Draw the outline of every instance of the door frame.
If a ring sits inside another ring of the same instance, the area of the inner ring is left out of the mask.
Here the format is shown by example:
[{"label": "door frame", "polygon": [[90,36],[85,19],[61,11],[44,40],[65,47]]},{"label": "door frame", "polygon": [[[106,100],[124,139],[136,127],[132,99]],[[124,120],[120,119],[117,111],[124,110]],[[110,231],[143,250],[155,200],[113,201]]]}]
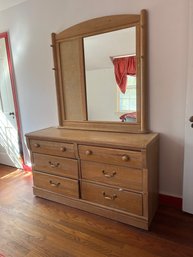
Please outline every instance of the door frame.
[{"label": "door frame", "polygon": [[193,205],[192,201],[193,191],[192,187],[193,175],[192,168],[193,162],[192,158],[193,136],[193,128],[191,127],[190,118],[193,114],[192,111],[193,82],[192,68],[193,66],[193,30],[192,32],[193,26],[193,1],[189,1],[189,14],[188,35],[188,49],[187,76],[187,85],[186,100],[185,121],[185,127],[184,148],[184,160],[183,181],[183,211],[193,214]]},{"label": "door frame", "polygon": [[22,136],[22,134],[20,118],[19,108],[17,96],[16,85],[14,72],[12,55],[11,54],[11,49],[8,32],[2,32],[4,33],[0,33],[0,39],[4,38],[5,39],[5,43],[7,56],[9,71],[10,78],[11,84],[12,93],[13,97],[13,101],[15,110],[15,115],[18,132],[18,141],[20,152],[20,161],[23,168],[24,170],[26,165],[25,166],[23,155]]}]

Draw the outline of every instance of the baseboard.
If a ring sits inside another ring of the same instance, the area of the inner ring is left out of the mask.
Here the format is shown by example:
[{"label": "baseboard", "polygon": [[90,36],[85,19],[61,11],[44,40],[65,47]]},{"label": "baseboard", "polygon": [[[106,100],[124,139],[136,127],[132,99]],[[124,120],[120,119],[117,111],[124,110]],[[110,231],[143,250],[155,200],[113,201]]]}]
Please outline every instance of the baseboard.
[{"label": "baseboard", "polygon": [[167,195],[159,194],[159,203],[160,205],[164,205],[176,208],[177,209],[183,210],[182,209],[182,198],[171,196]]}]

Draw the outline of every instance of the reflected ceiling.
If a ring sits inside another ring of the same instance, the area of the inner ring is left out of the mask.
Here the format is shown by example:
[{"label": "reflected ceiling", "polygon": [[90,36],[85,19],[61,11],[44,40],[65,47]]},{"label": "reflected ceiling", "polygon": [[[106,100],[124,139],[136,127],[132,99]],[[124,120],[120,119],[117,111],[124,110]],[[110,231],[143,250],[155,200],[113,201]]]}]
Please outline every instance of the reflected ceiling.
[{"label": "reflected ceiling", "polygon": [[29,0],[0,0],[0,11],[10,8],[21,3],[28,1]]}]

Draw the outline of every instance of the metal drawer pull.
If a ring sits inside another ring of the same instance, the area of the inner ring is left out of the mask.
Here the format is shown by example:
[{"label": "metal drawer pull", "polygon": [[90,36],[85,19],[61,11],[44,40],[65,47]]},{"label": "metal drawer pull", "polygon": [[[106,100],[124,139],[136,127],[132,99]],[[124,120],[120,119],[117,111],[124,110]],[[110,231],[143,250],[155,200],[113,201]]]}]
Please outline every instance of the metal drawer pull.
[{"label": "metal drawer pull", "polygon": [[50,180],[49,182],[52,187],[59,187],[60,186],[60,182],[57,183]]},{"label": "metal drawer pull", "polygon": [[111,173],[105,172],[105,170],[102,170],[103,175],[107,178],[111,178],[115,176],[116,175],[116,171],[114,171]]},{"label": "metal drawer pull", "polygon": [[39,148],[40,146],[40,144],[36,143],[35,142],[34,147]]},{"label": "metal drawer pull", "polygon": [[50,161],[49,162],[49,163],[52,168],[56,168],[59,167],[60,163],[54,163]]},{"label": "metal drawer pull", "polygon": [[87,156],[92,154],[92,151],[91,150],[87,150],[85,153]]},{"label": "metal drawer pull", "polygon": [[108,195],[104,192],[102,193],[105,199],[108,200],[114,200],[118,197],[117,196],[116,194],[111,195],[113,196]]},{"label": "metal drawer pull", "polygon": [[122,158],[123,161],[128,161],[129,160],[129,156],[127,155],[123,155]]},{"label": "metal drawer pull", "polygon": [[66,147],[62,147],[61,146],[60,151],[65,152],[67,150]]}]

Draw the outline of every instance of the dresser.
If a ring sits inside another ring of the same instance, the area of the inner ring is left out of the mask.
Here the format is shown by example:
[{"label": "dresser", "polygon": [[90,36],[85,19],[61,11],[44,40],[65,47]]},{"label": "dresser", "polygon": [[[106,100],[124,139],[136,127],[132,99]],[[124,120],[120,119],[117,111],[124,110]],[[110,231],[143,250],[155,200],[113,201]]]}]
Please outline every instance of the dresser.
[{"label": "dresser", "polygon": [[[158,159],[159,137],[157,133],[150,132],[148,126],[148,96],[147,91],[148,87],[147,38],[147,10],[141,10],[140,14],[127,14],[107,16],[96,18],[76,24],[58,33],[52,33],[53,65],[55,76],[59,126],[45,129],[27,134],[27,141],[31,154],[31,159],[33,166],[33,192],[37,196],[131,225],[148,230],[158,205]],[[130,117],[132,114],[132,119],[120,119],[121,116]],[[129,76],[134,76],[131,82]]]},{"label": "dresser", "polygon": [[31,154],[31,159],[33,166],[33,192],[37,196],[109,218],[118,221],[148,230],[156,210],[158,202],[158,147],[159,137],[157,133],[137,134],[81,130],[50,127],[49,128],[30,133],[26,135],[28,144]]}]

